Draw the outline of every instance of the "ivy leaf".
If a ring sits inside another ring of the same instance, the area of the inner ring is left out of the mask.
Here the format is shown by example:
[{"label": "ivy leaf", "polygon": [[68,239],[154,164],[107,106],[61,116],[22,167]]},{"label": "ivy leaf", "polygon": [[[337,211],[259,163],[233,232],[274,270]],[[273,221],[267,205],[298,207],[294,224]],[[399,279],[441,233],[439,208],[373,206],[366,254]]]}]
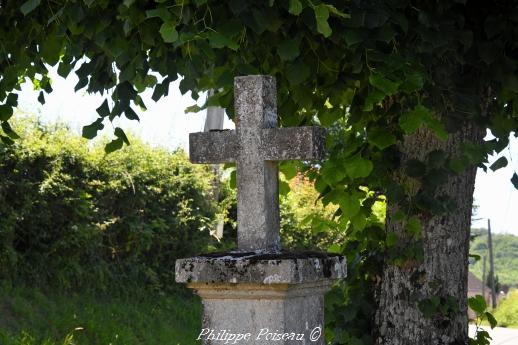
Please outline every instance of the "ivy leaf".
[{"label": "ivy leaf", "polygon": [[413,216],[408,221],[406,225],[406,230],[411,234],[416,237],[420,235],[421,233],[421,229],[422,229],[420,220],[417,217]]},{"label": "ivy leaf", "polygon": [[485,312],[485,315],[488,320],[489,324],[490,322],[491,329],[495,328],[497,325],[497,321],[493,315],[489,312]]},{"label": "ivy leaf", "polygon": [[349,177],[353,179],[366,177],[372,172],[373,168],[373,163],[369,160],[363,158],[358,154],[351,159],[344,162],[346,172]]},{"label": "ivy leaf", "polygon": [[42,0],[29,0],[22,4],[22,5],[20,8],[21,11],[24,15],[25,16],[31,12],[37,7],[40,5],[41,1]]},{"label": "ivy leaf", "polygon": [[158,17],[162,19],[165,22],[171,21],[173,18],[172,14],[168,11],[168,9],[164,7],[154,9],[146,11],[146,18],[151,18]]},{"label": "ivy leaf", "polygon": [[12,139],[19,139],[20,137],[12,128],[8,122],[2,122],[1,126],[4,133]]},{"label": "ivy leaf", "polygon": [[0,121],[6,121],[10,119],[12,117],[13,113],[13,109],[11,106],[7,105],[0,105]]},{"label": "ivy leaf", "polygon": [[330,13],[342,18],[350,18],[350,15],[342,12],[338,10],[335,6],[327,4],[325,6],[327,7]]},{"label": "ivy leaf", "polygon": [[332,161],[330,160],[329,160],[325,162],[320,170],[323,179],[327,184],[332,185],[339,182],[340,181],[346,176],[345,170],[340,166],[339,166]]},{"label": "ivy leaf", "polygon": [[301,14],[303,8],[301,2],[298,0],[290,0],[289,3],[289,13],[297,16]]},{"label": "ivy leaf", "polygon": [[370,91],[366,98],[365,103],[363,109],[363,111],[372,111],[374,107],[374,105],[379,103],[380,102],[385,98],[385,94],[380,91],[375,89],[375,90]]},{"label": "ivy leaf", "polygon": [[371,85],[375,87],[384,93],[384,94],[389,96],[394,94],[398,91],[399,83],[394,82],[386,78],[382,75],[378,73],[372,73],[369,77],[369,81]]},{"label": "ivy leaf", "polygon": [[212,32],[209,36],[209,43],[212,48],[220,49],[226,47],[227,47],[235,51],[237,51],[239,45],[235,42],[229,38],[218,32]]},{"label": "ivy leaf", "polygon": [[508,164],[507,158],[505,157],[501,157],[495,161],[490,167],[491,170],[494,171],[506,167]]},{"label": "ivy leaf", "polygon": [[396,143],[396,139],[395,135],[385,130],[377,129],[378,130],[369,131],[368,136],[368,141],[372,144],[379,148],[381,150],[382,150]]},{"label": "ivy leaf", "polygon": [[342,246],[338,244],[332,244],[327,250],[328,253],[338,254],[342,253]]},{"label": "ivy leaf", "polygon": [[310,77],[310,70],[308,66],[304,63],[300,61],[288,66],[288,67],[286,71],[287,75],[287,78],[291,85],[297,85],[303,82]]},{"label": "ivy leaf", "polygon": [[0,135],[0,140],[6,145],[13,145],[14,143],[14,141],[10,138],[6,136]]},{"label": "ivy leaf", "polygon": [[487,305],[485,300],[483,296],[481,295],[477,295],[468,299],[468,304],[471,309],[477,314],[480,315],[484,313],[487,308]]},{"label": "ivy leaf", "polygon": [[139,117],[131,107],[127,107],[124,112],[127,119],[128,118],[130,120],[135,120],[140,121],[140,119]]},{"label": "ivy leaf", "polygon": [[279,45],[277,51],[278,54],[283,61],[289,61],[293,60],[297,57],[299,56],[300,52],[299,47],[299,43],[297,39],[294,39],[290,40],[286,40]]},{"label": "ivy leaf", "polygon": [[115,136],[118,138],[122,139],[125,144],[130,145],[130,143],[125,133],[120,127],[116,127],[114,131]]},{"label": "ivy leaf", "polygon": [[317,24],[317,31],[327,38],[328,37],[332,34],[332,30],[329,25],[328,22],[329,15],[329,11],[328,7],[324,4],[320,4],[320,5],[314,7],[315,17]]},{"label": "ivy leaf", "polygon": [[172,43],[178,40],[178,33],[174,24],[170,22],[164,22],[161,27],[159,31],[165,43]]},{"label": "ivy leaf", "polygon": [[514,173],[511,179],[511,181],[513,185],[517,190],[518,188],[518,177],[517,173]]},{"label": "ivy leaf", "polygon": [[105,99],[103,103],[96,109],[96,111],[99,115],[99,116],[103,117],[107,117],[110,113],[109,104],[108,106],[108,101]]},{"label": "ivy leaf", "polygon": [[119,138],[112,140],[110,143],[106,144],[105,149],[105,153],[108,154],[118,150],[122,148],[124,142],[122,138]]},{"label": "ivy leaf", "polygon": [[425,107],[421,105],[417,105],[413,110],[402,115],[399,120],[399,124],[400,126],[406,134],[412,134],[422,125],[426,123],[431,116],[430,110]]},{"label": "ivy leaf", "polygon": [[99,118],[91,124],[83,127],[82,132],[82,137],[86,138],[87,139],[92,139],[96,137],[97,136],[97,132],[103,129],[104,127],[103,122],[102,124],[103,118]]},{"label": "ivy leaf", "polygon": [[40,91],[37,99],[38,100],[40,104],[44,105],[45,103],[45,99],[43,91]]},{"label": "ivy leaf", "polygon": [[361,204],[359,199],[357,196],[350,193],[344,193],[340,195],[338,202],[342,211],[342,215],[346,217],[347,219],[351,219],[355,216],[357,215],[360,210]]}]

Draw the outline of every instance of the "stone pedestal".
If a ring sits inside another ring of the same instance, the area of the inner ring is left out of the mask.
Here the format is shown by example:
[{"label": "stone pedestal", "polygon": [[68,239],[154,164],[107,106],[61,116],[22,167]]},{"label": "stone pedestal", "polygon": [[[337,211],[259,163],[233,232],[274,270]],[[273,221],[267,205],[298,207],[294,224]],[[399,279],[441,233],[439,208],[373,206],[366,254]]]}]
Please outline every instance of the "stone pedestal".
[{"label": "stone pedestal", "polygon": [[177,260],[176,265],[176,280],[195,290],[201,297],[203,302],[203,318],[199,339],[205,344],[325,344],[323,333],[324,319],[324,296],[334,280],[346,277],[345,258],[338,256],[331,256],[321,253],[306,252],[302,253],[277,253],[273,254],[241,253],[214,254]]}]

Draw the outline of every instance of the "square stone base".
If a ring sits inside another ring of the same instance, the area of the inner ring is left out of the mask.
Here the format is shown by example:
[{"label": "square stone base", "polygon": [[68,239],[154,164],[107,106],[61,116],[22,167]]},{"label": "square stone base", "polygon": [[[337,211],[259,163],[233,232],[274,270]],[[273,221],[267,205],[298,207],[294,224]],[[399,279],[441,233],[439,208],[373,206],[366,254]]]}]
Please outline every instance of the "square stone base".
[{"label": "square stone base", "polygon": [[300,344],[325,344],[323,333],[324,321],[324,295],[335,280],[346,277],[345,258],[337,256],[308,252],[301,253],[260,254],[252,253],[231,253],[223,255],[210,255],[178,260],[176,264],[176,278],[178,282],[184,282],[202,298],[203,306],[203,319],[199,337],[203,344]]}]

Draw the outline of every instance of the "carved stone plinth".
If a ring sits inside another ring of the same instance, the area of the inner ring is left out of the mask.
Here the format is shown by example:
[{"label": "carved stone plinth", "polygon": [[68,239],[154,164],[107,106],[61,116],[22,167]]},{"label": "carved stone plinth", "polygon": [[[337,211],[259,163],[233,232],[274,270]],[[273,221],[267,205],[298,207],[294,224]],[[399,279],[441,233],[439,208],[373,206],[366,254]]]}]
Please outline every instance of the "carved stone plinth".
[{"label": "carved stone plinth", "polygon": [[194,257],[176,261],[176,280],[195,290],[203,302],[203,319],[199,338],[205,344],[324,344],[323,330],[324,320],[324,296],[334,280],[346,277],[345,261],[343,257],[326,255],[321,253],[286,253],[276,254],[231,253]]}]

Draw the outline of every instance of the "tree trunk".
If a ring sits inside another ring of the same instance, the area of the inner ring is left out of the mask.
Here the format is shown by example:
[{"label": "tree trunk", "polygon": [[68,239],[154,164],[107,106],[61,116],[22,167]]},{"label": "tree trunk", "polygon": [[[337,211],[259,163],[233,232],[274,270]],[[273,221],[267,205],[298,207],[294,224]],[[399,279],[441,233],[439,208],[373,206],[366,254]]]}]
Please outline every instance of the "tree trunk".
[{"label": "tree trunk", "polygon": [[[396,264],[386,262],[377,297],[378,307],[375,318],[375,334],[376,344],[391,345],[410,345],[468,344],[467,297],[467,282],[470,227],[476,168],[472,167],[457,175],[452,175],[437,189],[437,194],[447,195],[455,202],[456,208],[451,212],[440,215],[422,212],[417,215],[421,223],[420,245],[422,242],[423,258]],[[454,157],[461,155],[460,146],[464,142],[481,143],[484,134],[483,130],[466,123],[461,130],[449,136],[447,142],[441,142],[429,129],[421,129],[413,135],[406,137],[400,148],[402,154],[401,169],[394,172],[394,178],[407,185],[414,183],[419,189],[419,183],[405,175],[404,167],[410,159],[417,159],[424,163],[430,151],[441,150]],[[396,220],[396,212],[402,207],[389,201],[387,208],[387,234],[396,234],[400,248],[414,241],[406,230],[404,222]],[[458,303],[458,308],[436,312],[423,313],[423,305],[434,305],[438,300],[443,307],[448,301]]]}]

